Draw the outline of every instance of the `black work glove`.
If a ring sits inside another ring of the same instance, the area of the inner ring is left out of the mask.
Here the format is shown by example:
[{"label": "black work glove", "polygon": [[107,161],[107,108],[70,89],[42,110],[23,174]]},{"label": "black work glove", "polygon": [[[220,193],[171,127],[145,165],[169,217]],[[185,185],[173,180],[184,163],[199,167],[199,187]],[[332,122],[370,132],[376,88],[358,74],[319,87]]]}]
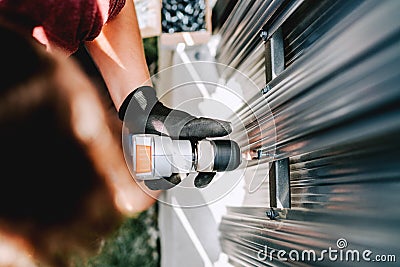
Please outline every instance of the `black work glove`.
[{"label": "black work glove", "polygon": [[[232,129],[229,122],[201,117],[195,117],[184,111],[169,108],[164,105],[158,100],[154,88],[149,86],[142,86],[130,93],[123,102],[119,110],[119,118],[123,121],[131,134],[140,134],[145,133],[149,134],[166,135],[174,139],[187,139],[193,142],[209,137],[217,137],[224,136],[231,133]],[[171,188],[180,183],[181,179],[179,174],[173,174],[172,176],[157,180],[146,180],[145,183],[150,189],[155,190],[159,189],[163,190]],[[216,173],[199,173],[195,179],[195,186],[200,188],[205,186],[210,183]]]}]

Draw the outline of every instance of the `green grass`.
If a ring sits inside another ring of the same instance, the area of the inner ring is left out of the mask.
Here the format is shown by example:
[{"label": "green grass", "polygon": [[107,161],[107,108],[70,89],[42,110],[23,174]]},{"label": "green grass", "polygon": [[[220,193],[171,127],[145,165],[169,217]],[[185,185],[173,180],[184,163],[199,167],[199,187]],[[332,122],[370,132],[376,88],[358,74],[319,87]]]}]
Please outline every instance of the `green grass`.
[{"label": "green grass", "polygon": [[158,37],[149,37],[151,38],[147,38],[143,39],[143,43],[145,54],[146,60],[150,74],[151,75],[155,75],[158,71]]},{"label": "green grass", "polygon": [[89,258],[86,263],[81,259],[75,259],[75,263],[77,267],[140,267],[160,267],[159,241],[159,237],[157,221],[157,204],[146,211],[142,212],[137,218],[126,218],[122,225],[118,228],[116,232],[105,241],[99,253],[93,257]]}]

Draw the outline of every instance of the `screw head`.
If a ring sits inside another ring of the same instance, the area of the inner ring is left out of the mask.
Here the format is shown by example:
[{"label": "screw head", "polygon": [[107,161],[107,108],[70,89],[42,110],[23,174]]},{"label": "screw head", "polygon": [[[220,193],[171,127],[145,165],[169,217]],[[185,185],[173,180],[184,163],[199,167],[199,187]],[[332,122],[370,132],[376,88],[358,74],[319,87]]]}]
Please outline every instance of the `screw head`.
[{"label": "screw head", "polygon": [[265,41],[267,41],[268,37],[268,32],[265,30],[261,30],[260,33],[260,37]]},{"label": "screw head", "polygon": [[272,220],[276,219],[278,216],[278,214],[271,208],[270,210],[266,211],[266,216]]}]

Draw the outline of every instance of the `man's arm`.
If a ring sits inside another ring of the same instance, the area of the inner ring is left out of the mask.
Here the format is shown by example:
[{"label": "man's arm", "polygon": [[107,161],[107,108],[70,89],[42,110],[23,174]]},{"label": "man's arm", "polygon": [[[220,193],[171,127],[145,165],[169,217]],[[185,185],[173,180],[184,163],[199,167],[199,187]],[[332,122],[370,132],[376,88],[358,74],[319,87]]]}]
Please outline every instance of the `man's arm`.
[{"label": "man's arm", "polygon": [[95,40],[86,42],[88,50],[99,69],[104,79],[116,109],[119,110],[122,103],[129,93],[138,87],[144,85],[152,85],[145,57],[142,40],[136,14],[133,0],[127,0],[125,5],[119,14],[113,19],[104,25],[100,34]]},{"label": "man's arm", "polygon": [[[152,85],[144,53],[143,45],[133,0],[126,0],[126,4],[117,16],[104,25],[100,34],[93,42],[87,42],[87,47],[102,75],[118,113],[118,117],[125,122],[130,133],[142,133],[165,134],[173,138],[179,138],[195,140],[199,140],[209,137],[216,137],[228,135],[232,130],[229,122],[207,118],[198,118],[186,112],[168,108],[160,102]],[[156,189],[164,190],[176,186],[180,181],[175,173],[170,177],[165,177],[150,185],[146,183],[147,187],[155,191],[156,196],[161,192]]]}]

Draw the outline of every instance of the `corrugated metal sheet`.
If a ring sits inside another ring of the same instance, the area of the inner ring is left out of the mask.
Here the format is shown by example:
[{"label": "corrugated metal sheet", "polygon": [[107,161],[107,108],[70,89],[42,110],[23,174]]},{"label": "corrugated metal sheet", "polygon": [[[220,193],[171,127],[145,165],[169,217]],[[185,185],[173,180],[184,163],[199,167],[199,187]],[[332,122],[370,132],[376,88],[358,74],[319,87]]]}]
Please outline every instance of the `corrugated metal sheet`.
[{"label": "corrugated metal sheet", "polygon": [[[384,255],[390,261],[394,254],[400,262],[400,252],[398,244],[400,237],[400,155],[400,5],[400,1],[253,1],[239,1],[220,30],[221,41],[217,55],[220,62],[237,68],[251,77],[258,77],[256,84],[260,86],[260,93],[254,96],[239,112],[240,121],[235,122],[245,124],[246,132],[237,132],[232,135],[243,149],[261,157],[254,157],[249,164],[267,170],[274,160],[290,158],[291,209],[277,209],[278,219],[272,220],[265,215],[269,208],[269,196],[265,196],[265,206],[251,207],[230,207],[220,226],[222,248],[233,264],[240,266],[347,265],[366,265],[360,253],[360,261],[345,260],[346,252],[353,253],[371,250],[371,260],[377,255]],[[271,59],[268,43],[272,33],[282,31],[285,69],[277,76],[266,82],[265,66]],[[296,253],[292,254],[294,260],[280,261],[277,252],[281,249],[286,251],[286,259],[290,251],[314,250],[317,258],[303,261],[295,259]],[[330,248],[341,251],[343,259],[331,259],[326,254],[323,261],[319,260],[322,251]],[[266,45],[258,34],[264,28],[267,41]],[[265,253],[266,245],[269,251],[275,249],[270,258]],[[348,247],[340,247],[345,240]]]}]

